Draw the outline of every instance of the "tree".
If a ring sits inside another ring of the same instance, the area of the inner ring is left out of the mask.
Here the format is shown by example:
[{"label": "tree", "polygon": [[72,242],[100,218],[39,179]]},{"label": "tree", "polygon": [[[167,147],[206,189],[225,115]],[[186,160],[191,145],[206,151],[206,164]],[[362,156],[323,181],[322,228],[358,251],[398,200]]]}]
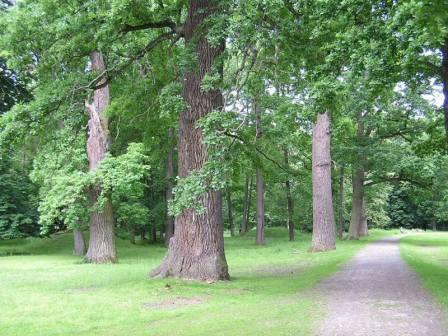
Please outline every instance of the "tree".
[{"label": "tree", "polygon": [[339,239],[342,239],[345,229],[344,207],[345,200],[344,189],[344,182],[345,164],[341,164],[340,166],[339,173],[339,184],[338,215],[338,229],[337,234]]},{"label": "tree", "polygon": [[[360,234],[361,226],[363,219],[365,203],[364,198],[365,162],[365,158],[362,157],[362,155],[357,155],[358,160],[355,164],[354,170],[352,176],[352,185],[353,189],[352,202],[352,207],[350,224],[349,231],[349,239],[358,239]],[[364,136],[364,127],[362,121],[358,121],[357,137],[360,139]]]},{"label": "tree", "polygon": [[333,205],[331,185],[331,167],[330,144],[330,122],[328,113],[318,114],[316,122],[313,128],[313,147],[312,151],[313,159],[313,234],[311,250],[317,252],[330,250],[336,248],[335,242],[336,236],[336,231],[334,219]]},{"label": "tree", "polygon": [[[222,94],[219,89],[204,90],[201,85],[205,76],[209,75],[224,50],[224,41],[212,45],[206,34],[202,29],[210,17],[218,12],[219,8],[217,1],[198,1],[190,0],[184,30],[186,47],[191,49],[196,54],[198,70],[189,69],[185,76],[183,84],[183,94],[187,107],[180,115],[179,130],[179,177],[185,178],[194,171],[203,168],[207,160],[207,149],[203,141],[202,131],[197,128],[197,121],[211,112],[223,108]],[[199,198],[203,208],[203,214],[198,214],[194,208],[185,209],[175,219],[175,232],[170,241],[168,251],[162,264],[150,274],[156,277],[173,276],[186,279],[193,279],[207,281],[224,280],[229,278],[224,251],[222,208],[222,198],[220,190],[208,190]]]},{"label": "tree", "polygon": [[[94,90],[92,102],[86,102],[86,107],[89,114],[89,137],[87,141],[87,151],[89,162],[89,171],[92,172],[98,167],[109,151],[111,141],[108,128],[108,120],[105,114],[105,111],[110,102],[109,86],[104,78],[96,85],[99,87]],[[99,263],[117,262],[117,257],[114,236],[114,219],[112,203],[110,199],[106,199],[101,208],[93,210],[90,215],[89,231],[90,233],[89,245],[86,257],[86,262]],[[107,70],[102,53],[95,51],[90,54],[90,60],[93,71],[101,72]],[[102,189],[97,185],[93,185],[90,189],[91,204],[96,205]]]},{"label": "tree", "polygon": [[[264,187],[263,174],[260,167],[257,165],[256,172],[256,245],[265,245],[265,214]],[[261,108],[258,103],[255,103],[255,107],[256,129],[256,139],[259,141],[262,137],[263,131],[262,133],[261,114]]]},{"label": "tree", "polygon": [[[294,216],[294,212],[293,199],[291,193],[291,184],[289,178],[287,178],[285,182],[286,192],[287,203],[288,215],[288,227],[289,239],[290,241],[294,241],[295,237],[295,230],[293,218]],[[286,167],[289,168],[289,157],[288,150],[286,147],[284,150],[284,162]]]}]

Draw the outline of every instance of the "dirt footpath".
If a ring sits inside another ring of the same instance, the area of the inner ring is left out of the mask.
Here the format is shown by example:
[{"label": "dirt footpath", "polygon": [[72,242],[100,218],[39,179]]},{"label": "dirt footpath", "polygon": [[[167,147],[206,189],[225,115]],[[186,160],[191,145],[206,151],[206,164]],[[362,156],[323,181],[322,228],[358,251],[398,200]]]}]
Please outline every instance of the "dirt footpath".
[{"label": "dirt footpath", "polygon": [[445,315],[431,296],[423,289],[417,276],[402,259],[399,252],[399,237],[391,237],[369,245],[365,248],[350,262],[340,271],[330,278],[323,281],[315,288],[327,311],[327,316],[317,329],[315,335],[322,336],[447,336],[448,332]]}]

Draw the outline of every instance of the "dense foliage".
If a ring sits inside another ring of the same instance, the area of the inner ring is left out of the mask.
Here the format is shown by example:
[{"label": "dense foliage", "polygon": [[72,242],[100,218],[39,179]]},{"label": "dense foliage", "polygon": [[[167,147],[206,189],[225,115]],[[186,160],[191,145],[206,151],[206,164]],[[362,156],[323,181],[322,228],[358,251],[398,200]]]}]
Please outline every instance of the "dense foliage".
[{"label": "dense foliage", "polygon": [[[365,172],[364,191],[369,227],[448,227],[448,160],[442,106],[445,81],[443,51],[448,44],[448,19],[443,1],[301,1],[279,0],[222,1],[223,10],[211,18],[207,35],[212,44],[226,39],[226,50],[201,83],[205,92],[219,88],[224,94],[224,108],[203,118],[199,124],[209,151],[207,164],[184,179],[166,175],[166,164],[169,154],[176,163],[176,136],[171,138],[169,130],[177,134],[179,115],[186,107],[182,97],[182,81],[186,73],[196,68],[196,54],[181,42],[184,33],[180,27],[187,14],[187,1],[91,1],[21,0],[14,6],[2,6],[0,24],[0,156],[0,238],[45,234],[69,228],[86,228],[93,208],[101,211],[105,198],[112,201],[118,233],[133,240],[135,235],[151,232],[153,240],[163,235],[167,216],[175,215],[192,206],[201,215],[200,196],[210,189],[221,189],[229,196],[223,206],[226,230],[247,220],[251,229],[255,224],[255,171],[261,169],[265,184],[265,217],[267,226],[287,226],[290,221],[297,230],[310,231],[312,227],[311,131],[316,114],[328,110],[332,120],[332,157],[334,206],[348,226],[351,211],[352,175],[361,161]],[[84,104],[104,77],[110,86],[111,101],[106,111],[111,139],[110,153],[95,172],[89,172],[86,148],[88,118]],[[92,71],[88,55],[96,49],[102,52],[108,69],[103,73]],[[92,205],[88,191],[95,186],[101,186],[101,197]],[[286,183],[295,208],[288,214]],[[167,199],[166,188],[175,183],[173,200]],[[256,137],[258,127],[257,110],[261,116],[262,137]]]}]

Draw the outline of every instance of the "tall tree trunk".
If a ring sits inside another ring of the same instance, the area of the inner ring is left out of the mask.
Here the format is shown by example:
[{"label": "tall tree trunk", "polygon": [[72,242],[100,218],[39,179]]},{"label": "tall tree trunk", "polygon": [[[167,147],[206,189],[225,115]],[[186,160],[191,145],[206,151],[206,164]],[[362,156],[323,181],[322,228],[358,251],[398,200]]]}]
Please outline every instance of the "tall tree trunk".
[{"label": "tall tree trunk", "polygon": [[140,239],[142,243],[144,243],[146,239],[145,236],[146,238],[146,232],[145,228],[142,228],[140,232]]},{"label": "tall tree trunk", "polygon": [[344,202],[345,204],[344,195],[344,182],[345,166],[343,163],[340,167],[339,182],[339,209],[338,214],[339,212],[339,221],[338,236],[341,240],[343,238],[343,234],[345,229],[344,208]]},{"label": "tall tree trunk", "polygon": [[[174,149],[173,145],[174,131],[171,127],[168,132],[168,137],[169,147],[167,155],[166,164],[166,179],[167,181],[165,198],[167,203],[173,199],[173,188],[174,166]],[[168,248],[169,242],[171,238],[174,234],[174,217],[170,215],[167,210],[167,214],[165,226],[165,244]]]},{"label": "tall tree trunk", "polygon": [[[354,168],[355,169],[352,175],[352,186],[353,188],[351,217],[349,231],[349,239],[353,240],[359,239],[361,228],[364,225],[363,220],[364,194],[365,165],[365,158],[362,149],[357,152],[356,154],[357,161]],[[362,113],[360,113],[358,117],[357,126],[357,140],[360,144],[365,136],[364,122]],[[363,232],[367,230],[367,228],[362,228]]]},{"label": "tall tree trunk", "polygon": [[264,213],[265,210],[264,205],[264,183],[262,173],[259,167],[256,170],[256,229],[256,245],[265,245],[265,239],[264,230],[265,226]]},{"label": "tall tree trunk", "polygon": [[73,230],[74,244],[73,255],[78,256],[84,256],[86,252],[86,247],[83,233],[81,229],[74,228]]},{"label": "tall tree trunk", "polygon": [[245,181],[244,195],[243,204],[243,211],[242,220],[240,228],[240,235],[245,235],[243,234],[247,233],[248,227],[248,222],[249,214],[248,216],[249,210],[249,195],[250,191],[249,184],[251,181],[252,177],[251,176],[250,178],[248,174],[246,174]]},{"label": "tall tree trunk", "polygon": [[155,222],[153,222],[151,226],[151,241],[154,245],[157,241],[157,227]]},{"label": "tall tree trunk", "polygon": [[250,180],[249,189],[248,202],[246,218],[247,228],[246,232],[249,230],[250,220],[252,200],[253,195],[254,183],[253,177],[251,176]]},{"label": "tall tree trunk", "polygon": [[318,114],[316,123],[313,128],[312,155],[312,163],[313,205],[313,229],[311,250],[316,252],[330,250],[336,248],[336,232],[332,196],[331,164],[330,145],[330,120],[327,112],[323,114]]},{"label": "tall tree trunk", "polygon": [[349,231],[349,239],[359,239],[360,226],[362,221],[363,210],[364,176],[364,169],[361,163],[359,163],[352,175],[352,184],[353,188],[352,203],[351,217]]},{"label": "tall tree trunk", "polygon": [[136,244],[135,235],[136,237],[136,229],[135,225],[131,225],[130,228],[130,243],[132,244]]},{"label": "tall tree trunk", "polygon": [[435,218],[432,218],[431,222],[431,226],[433,231],[437,231],[437,223]]},{"label": "tall tree trunk", "polygon": [[445,120],[445,128],[447,139],[448,137],[448,39],[446,39],[443,46],[442,47],[441,52],[442,50],[442,75],[443,93],[444,97],[443,108]]},{"label": "tall tree trunk", "polygon": [[[183,84],[183,94],[187,108],[180,114],[179,137],[179,176],[184,179],[193,171],[201,169],[208,159],[207,149],[203,141],[203,135],[197,124],[198,120],[213,111],[222,109],[223,105],[222,93],[217,89],[202,90],[201,86],[204,76],[210,72],[214,66],[217,59],[224,51],[224,41],[218,45],[209,43],[206,36],[207,32],[204,26],[210,16],[219,10],[218,1],[190,0],[187,18],[184,27],[185,40],[187,48],[191,48],[197,55],[197,66],[187,72]],[[199,197],[204,209],[203,213],[199,214],[192,208],[184,210],[175,220],[175,232],[170,241],[168,251],[163,262],[151,275],[157,277],[173,276],[185,279],[192,279],[206,281],[211,281],[229,279],[228,269],[224,251],[223,225],[222,214],[222,196],[220,191],[212,190]]]},{"label": "tall tree trunk", "polygon": [[235,235],[235,232],[233,216],[233,210],[231,197],[231,193],[230,186],[227,186],[227,190],[226,195],[227,201],[228,217],[230,228],[230,232],[232,237],[236,236]]},{"label": "tall tree trunk", "polygon": [[363,195],[362,209],[360,226],[359,227],[359,235],[360,237],[369,235],[368,228],[368,224],[367,219],[368,219],[367,215],[367,211],[366,206],[365,196]]},{"label": "tall tree trunk", "polygon": [[[288,217],[288,223],[289,241],[294,241],[295,237],[295,229],[293,220],[294,212],[293,201],[291,193],[291,187],[289,178],[287,177],[286,182],[285,180],[286,194],[287,201]],[[289,168],[289,164],[288,149],[284,147],[284,161],[287,168]]]},{"label": "tall tree trunk", "polygon": [[[87,143],[87,151],[89,162],[89,171],[95,170],[106,155],[109,149],[110,143],[110,138],[108,128],[108,120],[104,112],[110,102],[109,87],[105,80],[98,82],[98,88],[94,90],[93,98],[92,102],[86,102],[86,106],[89,113],[89,135]],[[114,237],[114,221],[112,204],[110,200],[106,200],[103,209],[92,211],[90,217],[89,231],[90,233],[89,246],[86,257],[86,262],[97,263],[105,263],[116,262],[117,258]],[[90,58],[92,70],[101,72],[106,69],[102,54],[96,51],[91,53]],[[90,190],[91,201],[92,205],[96,204],[101,191],[100,186],[93,186]]]},{"label": "tall tree trunk", "polygon": [[[264,189],[264,182],[261,169],[258,166],[256,169],[256,191],[257,196],[256,207],[256,245],[265,245],[265,220]],[[256,123],[256,138],[258,142],[262,138],[261,115],[261,110],[257,103],[255,103]]]}]

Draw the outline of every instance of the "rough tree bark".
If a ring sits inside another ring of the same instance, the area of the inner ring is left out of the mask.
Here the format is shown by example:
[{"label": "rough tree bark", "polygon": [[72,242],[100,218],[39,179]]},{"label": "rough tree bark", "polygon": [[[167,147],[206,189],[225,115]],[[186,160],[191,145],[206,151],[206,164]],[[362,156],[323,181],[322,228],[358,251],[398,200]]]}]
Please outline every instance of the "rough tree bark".
[{"label": "rough tree bark", "polygon": [[[89,114],[89,135],[87,143],[87,151],[89,162],[89,171],[95,170],[106,155],[109,149],[110,143],[110,138],[108,128],[108,120],[104,113],[110,100],[108,83],[104,79],[98,83],[98,88],[94,90],[92,102],[86,102],[86,106]],[[86,256],[86,261],[93,263],[112,263],[117,261],[114,237],[114,221],[112,204],[110,200],[107,200],[102,210],[93,210],[90,216],[89,233],[90,231],[89,247]],[[103,71],[106,69],[102,54],[96,51],[91,53],[90,58],[92,70],[97,71]],[[100,186],[93,186],[90,190],[91,203],[96,204],[101,191]]]},{"label": "rough tree bark", "polygon": [[247,233],[248,228],[249,210],[250,196],[252,181],[252,177],[247,174],[246,173],[245,182],[244,196],[243,203],[243,213],[242,220],[240,228],[240,235],[245,235],[243,234]]},{"label": "rough tree bark", "polygon": [[227,186],[226,195],[227,205],[228,213],[228,217],[230,228],[230,232],[232,237],[236,236],[235,235],[235,232],[233,216],[233,209],[231,197],[231,193],[230,186]]},{"label": "rough tree bark", "polygon": [[313,230],[311,251],[315,252],[331,250],[336,248],[336,232],[332,196],[331,164],[330,145],[330,120],[327,112],[322,114],[318,114],[316,123],[313,128],[312,153],[312,173],[313,195]]},{"label": "rough tree bark", "polygon": [[345,166],[343,163],[340,167],[339,180],[339,212],[338,210],[339,216],[339,220],[338,235],[339,239],[343,239],[343,234],[345,230],[344,208],[344,202],[345,204],[344,195],[344,182]]},{"label": "rough tree bark", "polygon": [[73,255],[78,256],[84,256],[86,252],[86,247],[83,233],[81,229],[74,228],[73,230],[74,244]]},{"label": "rough tree bark", "polygon": [[[368,235],[367,223],[367,219],[364,207],[364,186],[366,162],[366,158],[362,149],[356,155],[357,161],[355,164],[354,170],[352,174],[352,183],[353,189],[351,218],[349,230],[349,239],[359,239],[359,236]],[[361,144],[370,131],[365,132],[364,119],[365,114],[361,113],[358,115],[357,128],[357,141]]]},{"label": "rough tree bark", "polygon": [[[197,66],[186,73],[183,83],[183,94],[187,107],[180,115],[179,134],[179,176],[184,179],[191,172],[202,168],[208,158],[207,149],[203,142],[202,130],[197,127],[197,121],[212,111],[221,109],[223,105],[222,93],[216,89],[202,91],[201,86],[204,76],[211,71],[216,60],[224,52],[224,41],[218,45],[211,45],[207,39],[204,21],[218,10],[218,1],[190,0],[188,12],[184,28],[185,41],[187,48],[191,48],[197,55]],[[205,281],[212,281],[229,279],[228,269],[224,251],[222,208],[222,196],[220,191],[213,190],[207,192],[199,198],[205,212],[199,214],[193,209],[187,209],[175,218],[175,232],[170,241],[167,254],[161,265],[150,274],[154,277],[165,277],[172,276],[185,279],[191,279]]]},{"label": "rough tree bark", "polygon": [[363,194],[362,210],[361,215],[361,220],[359,228],[359,235],[360,237],[369,235],[367,217],[368,219],[367,214],[365,197]]},{"label": "rough tree bark", "polygon": [[[258,166],[256,169],[256,193],[257,197],[256,202],[256,245],[265,245],[265,221],[264,216],[265,216],[264,193],[264,182],[262,172]],[[255,104],[256,124],[256,138],[258,142],[262,138],[261,115],[261,110],[257,104]]]},{"label": "rough tree bark", "polygon": [[360,226],[362,221],[363,208],[364,178],[364,169],[361,163],[359,163],[352,175],[352,184],[353,188],[351,217],[349,231],[349,239],[354,240],[359,239]]},{"label": "rough tree bark", "polygon": [[[285,182],[286,192],[287,203],[288,215],[288,223],[289,241],[294,241],[295,239],[295,229],[293,220],[294,210],[293,201],[291,193],[291,186],[289,178],[287,178]],[[284,148],[284,160],[286,167],[289,167],[289,163],[288,150],[287,148]]]},{"label": "rough tree bark", "polygon": [[443,108],[445,120],[445,128],[447,138],[448,136],[448,39],[446,39],[444,44],[441,49],[442,53],[442,73],[443,93],[444,97]]}]

